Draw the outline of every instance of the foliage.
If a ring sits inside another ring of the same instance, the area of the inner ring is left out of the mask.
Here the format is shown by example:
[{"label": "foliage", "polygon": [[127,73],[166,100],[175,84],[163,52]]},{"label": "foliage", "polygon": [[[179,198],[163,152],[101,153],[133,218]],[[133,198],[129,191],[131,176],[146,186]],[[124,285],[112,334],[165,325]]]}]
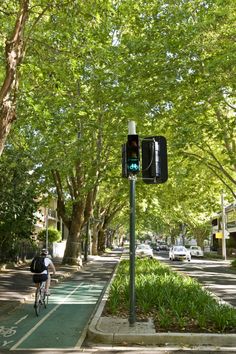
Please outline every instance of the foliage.
[{"label": "foliage", "polygon": [[33,175],[30,172],[30,163],[27,157],[23,155],[23,151],[18,151],[11,146],[8,146],[5,150],[0,161],[0,240],[1,258],[9,259],[14,257],[18,250],[18,246],[17,246],[21,239],[29,239],[33,231],[34,227],[35,218],[34,214],[37,209],[37,204],[36,199],[37,193],[36,182]]},{"label": "foliage", "polygon": [[56,229],[53,227],[49,227],[48,230],[44,229],[39,232],[37,236],[38,240],[43,241],[45,241],[47,233],[48,233],[48,242],[51,243],[60,241],[62,236],[61,237],[61,232]]},{"label": "foliage", "polygon": [[[198,282],[189,277],[180,275],[176,272],[172,271],[170,267],[162,264],[158,260],[136,259],[136,282],[135,286],[136,290],[137,318],[144,319],[148,317],[153,317],[157,333],[163,331],[206,332],[235,333],[236,323],[236,310],[226,305],[220,305],[207,291],[202,288]],[[119,265],[114,279],[111,285],[110,291],[105,310],[105,314],[124,316],[128,317],[129,299],[129,260],[122,260]]]},{"label": "foliage", "polygon": [[[126,0],[119,2],[104,0],[97,2],[85,1],[78,6],[78,1],[55,0],[48,2],[44,0],[39,2],[31,1],[23,39],[26,45],[20,68],[21,80],[13,95],[17,102],[17,121],[10,135],[11,141],[16,140],[20,148],[27,150],[34,164],[34,169],[41,173],[39,180],[41,189],[49,194],[57,192],[60,217],[69,230],[69,242],[80,245],[80,233],[88,217],[94,213],[99,219],[106,213],[106,222],[98,225],[103,230],[111,226],[115,229],[121,228],[124,233],[128,230],[129,221],[127,180],[121,180],[120,146],[127,139],[127,121],[134,119],[137,123],[137,131],[140,136],[165,135],[168,143],[169,179],[166,184],[157,186],[146,186],[138,178],[136,199],[137,210],[136,227],[138,234],[150,232],[176,237],[179,233],[181,224],[187,225],[188,233],[204,239],[209,231],[206,225],[213,212],[219,209],[219,196],[223,187],[228,190],[228,196],[234,196],[235,178],[235,80],[234,19],[235,1],[219,2],[193,0],[189,2]],[[17,2],[10,0],[8,6],[2,3],[0,14],[2,26],[0,37],[0,46],[4,54],[5,39],[11,37],[18,10]],[[1,60],[0,77],[4,82],[6,61],[4,56]]]}]

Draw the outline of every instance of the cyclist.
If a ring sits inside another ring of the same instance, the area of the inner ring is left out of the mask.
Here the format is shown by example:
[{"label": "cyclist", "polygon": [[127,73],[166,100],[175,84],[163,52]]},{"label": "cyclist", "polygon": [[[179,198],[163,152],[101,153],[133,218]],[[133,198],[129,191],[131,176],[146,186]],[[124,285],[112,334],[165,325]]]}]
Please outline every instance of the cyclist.
[{"label": "cyclist", "polygon": [[48,253],[47,249],[42,249],[40,256],[44,258],[44,264],[47,269],[43,271],[40,273],[34,273],[33,276],[33,282],[36,283],[37,288],[38,287],[41,281],[46,281],[45,289],[46,295],[50,295],[50,293],[49,291],[51,278],[49,273],[48,268],[51,268],[53,272],[54,276],[56,272],[55,266],[50,258],[51,257]]}]

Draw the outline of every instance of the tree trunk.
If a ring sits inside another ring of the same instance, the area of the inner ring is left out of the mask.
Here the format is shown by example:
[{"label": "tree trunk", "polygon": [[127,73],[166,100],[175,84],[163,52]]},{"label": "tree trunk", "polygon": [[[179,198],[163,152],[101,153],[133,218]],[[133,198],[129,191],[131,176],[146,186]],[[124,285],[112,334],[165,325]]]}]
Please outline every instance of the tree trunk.
[{"label": "tree trunk", "polygon": [[105,244],[105,233],[103,228],[101,228],[100,230],[99,228],[98,235],[98,254],[102,254],[105,250],[106,245]]},{"label": "tree trunk", "polygon": [[18,15],[16,21],[14,30],[10,39],[6,41],[5,51],[6,61],[6,69],[4,81],[2,86],[0,90],[0,156],[2,154],[7,137],[10,131],[11,126],[13,122],[16,118],[16,98],[18,87],[19,82],[18,75],[19,68],[22,61],[25,55],[25,48],[24,29],[28,16],[28,10],[29,0],[22,0],[20,3],[20,7]]},{"label": "tree trunk", "polygon": [[84,204],[85,203],[81,202],[79,203],[75,203],[73,207],[71,222],[69,230],[69,234],[67,240],[66,247],[62,263],[64,264],[77,265],[82,265],[81,250],[81,230],[83,225],[84,217],[83,218],[84,212]]},{"label": "tree trunk", "polygon": [[97,255],[98,253],[98,228],[97,230],[98,223],[94,223],[93,226],[92,242],[92,255]]}]

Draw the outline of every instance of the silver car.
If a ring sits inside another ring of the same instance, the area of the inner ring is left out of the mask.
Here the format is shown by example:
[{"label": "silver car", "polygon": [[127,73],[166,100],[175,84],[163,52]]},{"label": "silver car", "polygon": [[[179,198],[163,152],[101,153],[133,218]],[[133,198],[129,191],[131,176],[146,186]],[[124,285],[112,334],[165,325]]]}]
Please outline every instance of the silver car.
[{"label": "silver car", "polygon": [[170,248],[169,253],[169,259],[173,261],[176,260],[186,260],[191,261],[191,255],[189,250],[183,246],[174,246]]},{"label": "silver car", "polygon": [[203,251],[200,246],[190,246],[189,250],[191,254],[191,256],[196,257],[203,257],[204,255]]},{"label": "silver car", "polygon": [[147,244],[139,244],[136,248],[136,255],[139,257],[144,257],[153,258],[153,251],[151,247]]}]

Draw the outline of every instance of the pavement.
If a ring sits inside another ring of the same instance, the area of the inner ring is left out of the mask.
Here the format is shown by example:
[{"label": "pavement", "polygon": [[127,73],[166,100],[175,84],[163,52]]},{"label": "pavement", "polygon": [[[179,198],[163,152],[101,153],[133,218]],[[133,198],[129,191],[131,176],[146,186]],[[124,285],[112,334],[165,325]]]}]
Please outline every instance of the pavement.
[{"label": "pavement", "polygon": [[[85,347],[92,347],[100,344],[115,346],[137,346],[151,347],[155,346],[166,350],[171,346],[177,351],[185,347],[195,349],[202,349],[211,351],[236,353],[236,334],[180,333],[156,333],[151,317],[147,322],[137,322],[131,327],[127,319],[108,317],[104,317],[103,312],[112,278],[115,274],[115,267],[122,253],[118,252],[105,255],[107,257],[111,256],[118,260],[110,268],[108,273],[106,272],[108,286],[104,288],[103,296],[99,299],[96,309],[88,325],[87,334],[87,338],[85,342]],[[29,265],[23,265],[12,267],[1,270],[0,289],[0,321],[11,313],[15,308],[28,301],[33,299],[34,293],[34,287],[32,283],[32,277],[29,271]],[[94,267],[99,256],[89,256],[86,265],[87,272],[77,266],[61,265],[60,260],[54,260],[57,271],[56,282],[61,282],[70,277],[75,273],[81,274],[81,276],[89,277],[89,268]],[[100,267],[97,272],[102,272]]]}]

